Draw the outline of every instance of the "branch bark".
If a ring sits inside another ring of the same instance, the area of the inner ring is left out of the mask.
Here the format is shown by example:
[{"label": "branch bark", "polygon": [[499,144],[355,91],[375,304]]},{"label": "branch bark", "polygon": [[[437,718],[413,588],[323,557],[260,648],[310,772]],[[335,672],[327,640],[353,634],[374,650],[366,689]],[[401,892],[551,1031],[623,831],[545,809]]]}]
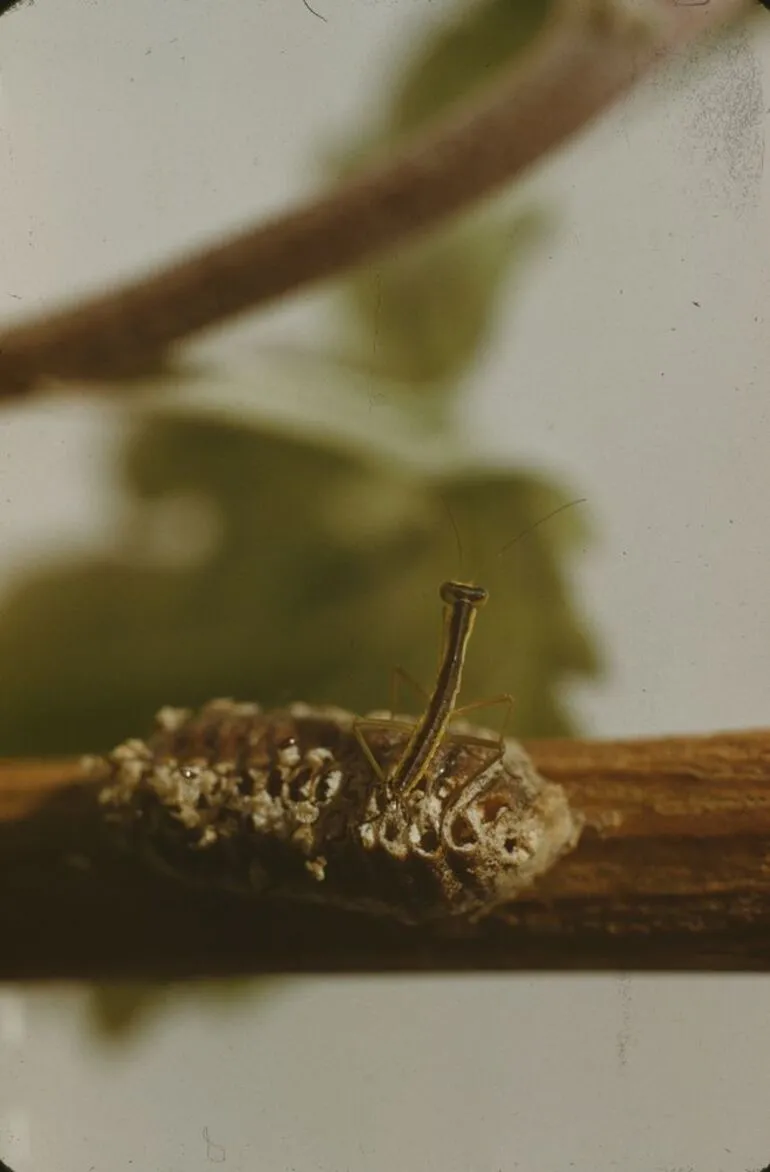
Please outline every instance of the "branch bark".
[{"label": "branch bark", "polygon": [[107,380],[157,368],[169,347],[195,334],[308,285],[338,274],[400,244],[417,232],[436,225],[500,188],[597,116],[662,58],[746,11],[748,0],[709,0],[698,6],[663,0],[556,0],[551,21],[528,56],[475,102],[463,106],[398,153],[354,177],[330,193],[147,276],[0,334],[0,397],[18,396],[46,380]]},{"label": "branch bark", "polygon": [[0,979],[113,978],[161,979],[287,971],[436,971],[528,969],[770,970],[770,730],[712,736],[630,741],[544,741],[526,745],[542,774],[563,784],[574,807],[585,815],[586,827],[577,848],[544,877],[531,895],[509,906],[504,915],[475,926],[462,923],[449,932],[405,927],[382,920],[303,905],[279,905],[206,891],[200,894],[116,855],[105,834],[92,787],[83,782],[77,761],[7,762],[0,766]]}]

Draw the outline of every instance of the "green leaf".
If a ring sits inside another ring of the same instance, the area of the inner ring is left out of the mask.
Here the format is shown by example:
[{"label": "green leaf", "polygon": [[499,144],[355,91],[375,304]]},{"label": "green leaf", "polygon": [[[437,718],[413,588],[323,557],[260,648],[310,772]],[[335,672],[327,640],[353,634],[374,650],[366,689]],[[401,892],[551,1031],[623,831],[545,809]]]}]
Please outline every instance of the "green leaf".
[{"label": "green leaf", "polygon": [[468,216],[445,230],[419,239],[383,260],[375,261],[353,275],[347,288],[354,336],[351,347],[359,362],[367,363],[378,373],[423,387],[427,382],[445,393],[468,371],[492,335],[497,319],[496,308],[514,266],[521,266],[544,237],[547,220],[532,210]]},{"label": "green leaf", "polygon": [[[343,341],[357,362],[379,373],[411,383],[413,389],[445,398],[469,369],[491,335],[496,319],[496,308],[512,269],[521,267],[544,237],[548,222],[541,213],[497,205],[492,209],[478,210],[357,270],[343,288],[350,332]],[[348,145],[337,156],[336,167],[346,172],[405,138],[450,106],[491,81],[527,45],[543,23],[549,7],[547,0],[493,0],[471,6],[434,36],[413,56],[374,128],[357,146]]]},{"label": "green leaf", "polygon": [[493,80],[495,75],[519,55],[541,29],[550,8],[550,0],[489,0],[467,6],[460,15],[439,31],[414,57],[392,99],[388,121],[388,132],[393,135],[410,132],[454,102]]},{"label": "green leaf", "polygon": [[278,991],[279,984],[276,980],[267,978],[237,980],[201,981],[181,983],[114,983],[92,986],[84,1005],[88,1028],[105,1044],[122,1043],[130,1036],[135,1037],[141,1029],[146,1030],[157,1018],[177,1006],[194,1002],[198,1011],[211,1010],[221,1013],[241,1009],[247,999],[251,1004],[251,1008],[265,996]]},{"label": "green leaf", "polygon": [[191,564],[164,564],[127,534],[122,554],[59,562],[30,574],[6,599],[0,615],[0,653],[6,685],[0,710],[0,751],[6,755],[97,751],[145,731],[155,710],[166,704],[192,705],[221,694],[272,705],[302,699],[363,710],[388,704],[390,670],[399,664],[430,686],[439,642],[439,583],[459,571],[452,512],[465,552],[463,573],[482,572],[493,596],[479,621],[468,661],[466,696],[469,700],[509,689],[518,697],[512,733],[527,734],[563,733],[571,726],[558,690],[567,674],[592,672],[595,663],[570,600],[561,561],[580,522],[577,508],[540,526],[502,558],[494,556],[504,543],[569,497],[532,476],[468,466],[450,468],[440,475],[302,438],[159,411],[136,432],[126,450],[125,469],[129,492],[138,506],[143,530],[152,531],[151,514],[183,496],[204,503],[214,537],[206,555]]}]

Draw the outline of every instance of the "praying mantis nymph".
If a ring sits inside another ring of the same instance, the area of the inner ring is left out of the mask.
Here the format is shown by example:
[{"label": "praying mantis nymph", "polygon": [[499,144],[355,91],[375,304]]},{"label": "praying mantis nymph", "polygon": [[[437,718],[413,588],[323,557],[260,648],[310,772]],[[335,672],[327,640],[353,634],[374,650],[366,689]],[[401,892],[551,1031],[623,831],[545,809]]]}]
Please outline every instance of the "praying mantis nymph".
[{"label": "praying mantis nymph", "polygon": [[488,600],[488,591],[482,586],[450,579],[441,585],[439,593],[444,604],[443,637],[436,682],[423,715],[418,721],[395,765],[385,775],[362,734],[362,726],[369,722],[360,722],[355,730],[360,744],[374,770],[393,795],[405,798],[420,785],[440,749],[453,718],[477,708],[504,703],[510,706],[514,701],[506,694],[457,709],[456,702],[460,691],[466,654],[478,611]]},{"label": "praying mantis nymph", "polygon": [[[385,787],[389,796],[397,800],[406,798],[424,783],[454,719],[475,710],[501,705],[512,708],[514,699],[507,693],[457,708],[456,703],[460,690],[466,653],[478,610],[487,602],[489,595],[485,588],[472,583],[452,579],[442,583],[439,593],[444,604],[443,639],[436,682],[432,692],[428,697],[424,714],[414,725],[403,750],[393,766],[383,769],[362,732],[367,727],[386,726],[389,722],[380,717],[359,719],[354,726],[354,733],[375,775]],[[560,513],[584,502],[586,498],[578,498],[558,506],[519,533],[501,548],[500,556],[534,530]],[[505,749],[502,733],[497,741],[497,758],[503,758]],[[485,738],[473,738],[478,745],[494,743]],[[409,680],[407,674],[400,670],[396,673]]]}]

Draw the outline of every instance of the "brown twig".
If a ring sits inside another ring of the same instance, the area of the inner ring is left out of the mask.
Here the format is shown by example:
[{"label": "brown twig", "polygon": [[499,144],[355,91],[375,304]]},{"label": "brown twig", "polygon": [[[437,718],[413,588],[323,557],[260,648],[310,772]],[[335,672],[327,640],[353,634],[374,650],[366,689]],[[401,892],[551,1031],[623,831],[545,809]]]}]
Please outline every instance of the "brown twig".
[{"label": "brown twig", "polygon": [[338,274],[442,221],[504,185],[599,114],[662,58],[703,33],[736,18],[747,6],[747,0],[711,0],[703,6],[679,5],[673,0],[558,0],[548,26],[528,56],[476,101],[453,111],[444,121],[394,155],[320,198],[141,279],[0,334],[0,396],[20,395],[44,379],[109,379],[154,368],[171,345],[306,285]]},{"label": "brown twig", "polygon": [[194,891],[116,855],[105,836],[92,789],[80,780],[77,762],[8,762],[0,765],[0,979],[192,977],[285,971],[339,971],[623,968],[627,969],[762,970],[770,969],[770,730],[703,737],[611,742],[555,741],[527,745],[543,775],[560,782],[587,822],[579,846],[542,879],[532,895],[509,906],[506,916],[474,926],[460,923],[451,933],[404,927],[390,921],[298,904],[277,906],[236,896]]}]

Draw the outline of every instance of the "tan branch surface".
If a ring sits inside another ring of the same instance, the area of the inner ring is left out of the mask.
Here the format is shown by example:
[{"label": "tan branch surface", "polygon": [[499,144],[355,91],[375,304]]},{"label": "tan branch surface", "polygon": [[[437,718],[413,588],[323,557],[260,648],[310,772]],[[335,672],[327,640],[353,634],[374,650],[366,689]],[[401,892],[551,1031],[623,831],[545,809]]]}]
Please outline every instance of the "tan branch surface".
[{"label": "tan branch surface", "polygon": [[191,889],[117,855],[104,834],[93,790],[81,780],[77,762],[4,762],[0,772],[0,979],[192,977],[272,972],[561,969],[770,970],[770,730],[710,736],[615,742],[547,741],[527,745],[541,773],[565,786],[573,807],[585,815],[586,827],[576,850],[561,861],[529,897],[509,906],[506,916],[474,926],[458,925],[451,934],[300,904],[284,905]]},{"label": "tan branch surface", "polygon": [[747,0],[709,0],[703,5],[679,5],[673,0],[557,0],[548,26],[526,57],[475,102],[463,106],[402,150],[317,199],[140,279],[0,334],[0,396],[20,395],[45,379],[85,380],[113,378],[154,368],[171,345],[300,288],[342,272],[440,222],[500,188],[599,114],[661,59],[747,10]]}]

